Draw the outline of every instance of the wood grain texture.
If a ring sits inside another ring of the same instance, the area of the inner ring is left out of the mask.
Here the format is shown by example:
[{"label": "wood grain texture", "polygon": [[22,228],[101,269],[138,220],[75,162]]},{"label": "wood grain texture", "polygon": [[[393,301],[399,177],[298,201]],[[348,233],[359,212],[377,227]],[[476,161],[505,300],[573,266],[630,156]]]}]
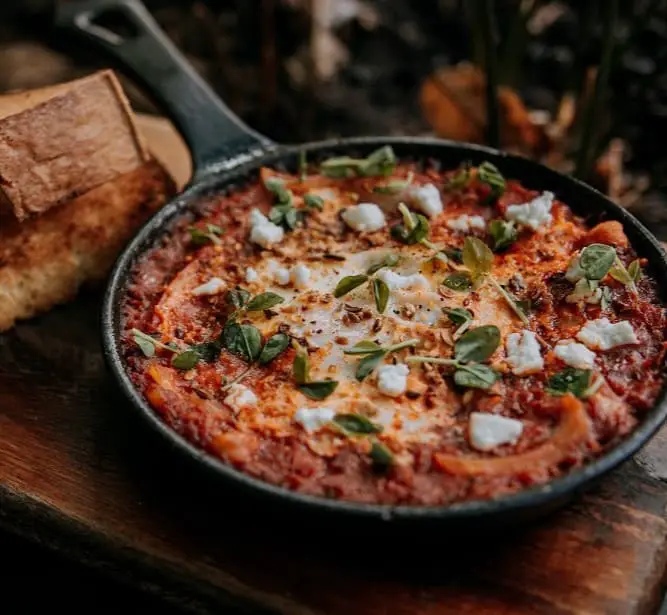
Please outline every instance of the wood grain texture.
[{"label": "wood grain texture", "polygon": [[424,541],[409,554],[404,547],[379,550],[356,540],[347,542],[330,527],[316,529],[327,545],[340,545],[332,556],[300,537],[298,528],[276,537],[273,510],[243,510],[233,494],[220,492],[167,452],[140,424],[112,384],[100,354],[98,324],[99,296],[91,295],[0,335],[0,525],[55,548],[143,588],[177,599],[200,613],[229,608],[239,612],[347,614],[351,613],[392,614],[648,614],[656,611],[663,589],[666,553],[667,460],[663,454],[667,436],[665,429],[642,453],[566,509],[533,526],[479,543]]}]

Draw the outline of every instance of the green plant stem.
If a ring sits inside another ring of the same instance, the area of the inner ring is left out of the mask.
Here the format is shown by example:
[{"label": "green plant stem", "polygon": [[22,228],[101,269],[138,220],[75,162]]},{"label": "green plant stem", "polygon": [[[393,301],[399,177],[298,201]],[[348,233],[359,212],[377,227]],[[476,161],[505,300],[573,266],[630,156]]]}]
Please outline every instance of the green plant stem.
[{"label": "green plant stem", "polygon": [[411,339],[389,346],[384,349],[388,352],[395,352],[402,349],[415,346],[421,341],[417,338],[411,338]]},{"label": "green plant stem", "polygon": [[415,356],[411,356],[406,359],[406,362],[411,363],[428,363],[444,365],[457,365],[460,363],[455,359],[446,359],[439,357]]},{"label": "green plant stem", "polygon": [[167,345],[157,340],[151,336],[135,328],[131,330],[132,335],[140,338],[152,344],[156,347],[174,353],[180,352],[179,348],[174,348]]},{"label": "green plant stem", "polygon": [[228,389],[232,386],[238,383],[246,377],[251,370],[252,370],[253,366],[252,365],[248,367],[230,382],[224,385],[221,389],[222,392]]},{"label": "green plant stem", "polygon": [[503,297],[510,307],[525,325],[530,324],[527,318],[523,312],[516,304],[514,300],[505,290],[492,275],[487,276],[489,281]]},{"label": "green plant stem", "polygon": [[584,112],[582,135],[576,162],[576,176],[582,179],[588,179],[593,162],[593,156],[597,119],[600,114],[608,82],[614,49],[616,24],[618,19],[619,0],[606,0],[603,4],[604,20],[603,44],[600,64],[596,78],[593,95]]}]

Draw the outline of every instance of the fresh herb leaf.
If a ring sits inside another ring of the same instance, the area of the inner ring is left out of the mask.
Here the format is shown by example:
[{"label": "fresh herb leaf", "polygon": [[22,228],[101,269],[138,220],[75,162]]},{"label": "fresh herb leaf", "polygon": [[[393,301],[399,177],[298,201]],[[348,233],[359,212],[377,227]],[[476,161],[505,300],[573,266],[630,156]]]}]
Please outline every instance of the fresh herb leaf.
[{"label": "fresh herb leaf", "polygon": [[360,274],[358,275],[346,276],[339,281],[334,291],[334,296],[338,298],[342,297],[363,284],[369,280],[367,275]]},{"label": "fresh herb leaf", "polygon": [[277,294],[272,292],[266,292],[258,295],[251,299],[247,304],[245,308],[248,311],[260,311],[268,309],[284,302],[284,298]]},{"label": "fresh herb leaf", "polygon": [[442,283],[449,288],[456,291],[468,291],[472,286],[472,280],[469,274],[465,272],[457,272],[447,276]]},{"label": "fresh herb leaf", "polygon": [[493,253],[486,244],[479,239],[474,237],[466,237],[463,248],[462,257],[464,266],[469,270],[473,279],[489,274],[491,272],[494,260]]},{"label": "fresh herb leaf", "polygon": [[462,250],[458,248],[445,248],[441,250],[447,257],[449,259],[458,264],[463,264],[462,255]]},{"label": "fresh herb leaf", "polygon": [[281,333],[277,333],[269,338],[263,348],[259,356],[258,361],[260,364],[264,365],[270,362],[286,350],[290,343],[290,339],[288,335]]},{"label": "fresh herb leaf", "polygon": [[453,308],[451,309],[446,307],[442,309],[444,312],[455,325],[462,325],[472,320],[473,316],[469,311],[463,308]]},{"label": "fresh herb leaf", "polygon": [[345,414],[338,414],[334,417],[332,422],[335,424],[348,434],[359,435],[378,433],[382,432],[382,426],[375,424],[367,418],[361,415],[353,413],[349,413]]},{"label": "fresh herb leaf", "polygon": [[504,194],[506,187],[506,183],[504,178],[496,166],[489,162],[483,162],[477,169],[477,176],[479,181],[487,185],[491,188],[491,192],[490,196],[491,200],[495,200]]},{"label": "fresh herb leaf", "polygon": [[393,254],[389,254],[383,258],[383,260],[371,266],[367,271],[367,275],[372,275],[376,273],[383,268],[388,267],[393,267],[398,263],[399,259],[398,255]]},{"label": "fresh herb leaf", "polygon": [[298,385],[306,384],[309,380],[309,360],[307,352],[305,349],[297,344],[295,344],[296,354],[293,363],[293,373],[295,380]]},{"label": "fresh herb leaf", "polygon": [[194,345],[189,349],[197,353],[198,357],[202,360],[209,363],[214,361],[217,359],[220,352],[220,343],[217,341],[210,341]]},{"label": "fresh herb leaf", "polygon": [[606,276],[616,259],[616,250],[611,246],[603,244],[590,244],[583,249],[580,255],[579,265],[588,280],[600,280]]},{"label": "fresh herb leaf", "polygon": [[394,463],[394,458],[391,452],[384,444],[374,441],[372,444],[369,455],[375,467],[382,470],[386,469]]},{"label": "fresh herb leaf", "polygon": [[171,363],[172,366],[182,370],[188,370],[194,368],[200,360],[200,355],[196,350],[190,349],[173,356]]},{"label": "fresh herb leaf", "polygon": [[338,385],[338,382],[333,380],[324,380],[326,381],[309,382],[305,384],[301,384],[297,387],[299,391],[311,399],[316,400],[322,400],[332,394]]},{"label": "fresh herb leaf", "polygon": [[322,210],[324,205],[324,201],[322,197],[312,194],[305,194],[303,198],[306,206],[311,209],[315,209]]},{"label": "fresh herb leaf", "polygon": [[358,381],[363,381],[383,360],[387,353],[384,349],[371,354],[368,354],[359,361],[355,374]]},{"label": "fresh herb leaf", "polygon": [[471,172],[470,163],[466,163],[453,175],[451,177],[444,188],[448,191],[456,191],[467,187],[471,179]]},{"label": "fresh herb leaf", "polygon": [[219,235],[223,234],[224,230],[218,226],[213,224],[206,224],[204,229],[192,226],[187,229],[190,234],[191,241],[196,245],[204,245],[210,242],[217,245],[222,244]]},{"label": "fresh herb leaf", "polygon": [[392,180],[383,185],[377,185],[373,188],[373,192],[385,194],[399,194],[408,188],[412,182],[414,173],[410,172],[405,180]]},{"label": "fresh herb leaf", "polygon": [[322,162],[320,166],[320,172],[327,177],[336,178],[343,178],[357,176],[386,176],[392,173],[396,165],[396,158],[391,146],[385,146],[369,154],[366,158],[358,159],[346,156],[330,158]]},{"label": "fresh herb leaf", "polygon": [[548,381],[546,391],[553,395],[559,396],[571,393],[580,398],[583,398],[591,383],[592,371],[588,370],[572,368],[566,368],[552,376]]},{"label": "fresh herb leaf", "polygon": [[378,313],[383,314],[386,309],[389,298],[390,292],[389,288],[383,280],[376,278],[372,279],[372,290],[376,306]]},{"label": "fresh herb leaf", "polygon": [[500,330],[494,325],[485,325],[471,330],[462,335],[455,345],[455,356],[458,361],[465,362],[482,362],[486,360],[493,354],[500,344]]},{"label": "fresh herb leaf", "polygon": [[457,385],[470,388],[489,389],[496,381],[498,377],[497,373],[492,369],[485,365],[473,363],[469,365],[460,365],[454,374],[454,380]]},{"label": "fresh herb leaf", "polygon": [[492,239],[493,239],[493,250],[498,251],[506,249],[515,242],[518,236],[517,230],[514,222],[509,222],[502,220],[492,220],[489,224],[488,228]]},{"label": "fresh herb leaf", "polygon": [[258,357],[262,348],[262,339],[260,331],[252,325],[244,324],[239,324],[235,322],[228,322],[223,330],[222,341],[227,350],[249,362],[254,362]]},{"label": "fresh herb leaf", "polygon": [[397,163],[396,157],[391,146],[383,146],[367,156],[358,170],[358,174],[364,176],[386,176],[392,173]]},{"label": "fresh herb leaf", "polygon": [[612,297],[611,289],[607,285],[602,288],[602,295],[600,301],[600,306],[603,311],[605,311],[609,309],[611,305]]},{"label": "fresh herb leaf", "polygon": [[344,350],[344,354],[370,354],[383,349],[380,345],[373,341],[369,340],[365,340],[357,343],[351,348]]},{"label": "fresh herb leaf", "polygon": [[[408,209],[408,219],[404,214],[404,222],[394,226],[391,229],[391,235],[397,240],[407,245],[412,245],[420,242],[428,236],[429,230],[429,223],[426,217],[420,214],[412,214]],[[402,208],[400,204],[398,209]]]},{"label": "fresh herb leaf", "polygon": [[246,305],[252,295],[246,290],[238,287],[227,292],[226,299],[227,303],[233,307],[237,310],[242,309]]},{"label": "fresh herb leaf", "polygon": [[627,269],[629,274],[632,281],[636,283],[640,280],[642,276],[641,263],[638,258],[630,263]]},{"label": "fresh herb leaf", "polygon": [[150,336],[134,328],[132,331],[134,341],[146,357],[150,358],[154,356],[156,351],[156,347],[155,340]]},{"label": "fresh herb leaf", "polygon": [[292,193],[286,189],[283,180],[274,177],[267,179],[264,183],[265,188],[272,193],[277,203],[281,205],[291,205],[292,201]]},{"label": "fresh herb leaf", "polygon": [[294,230],[302,218],[302,213],[295,209],[290,203],[286,205],[276,205],[270,210],[268,218],[273,224],[282,225],[287,231]]},{"label": "fresh herb leaf", "polygon": [[173,341],[166,344],[159,341],[153,337],[135,328],[134,327],[131,331],[134,340],[146,357],[154,357],[157,348],[166,350],[173,353],[178,351],[178,347]]}]

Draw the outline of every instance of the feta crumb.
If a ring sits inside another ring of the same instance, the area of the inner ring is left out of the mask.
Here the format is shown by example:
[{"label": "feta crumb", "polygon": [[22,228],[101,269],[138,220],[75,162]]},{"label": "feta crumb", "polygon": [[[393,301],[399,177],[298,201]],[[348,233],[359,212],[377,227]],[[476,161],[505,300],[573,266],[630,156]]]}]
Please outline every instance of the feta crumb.
[{"label": "feta crumb", "polygon": [[384,365],[378,368],[377,373],[377,382],[378,390],[385,395],[392,397],[396,397],[401,395],[406,391],[407,385],[407,378],[409,374],[409,369],[407,365],[403,364],[395,365]]},{"label": "feta crumb", "polygon": [[519,420],[492,414],[476,412],[470,413],[469,428],[470,445],[474,448],[481,451],[488,451],[498,446],[505,444],[513,444],[517,442],[521,435],[523,430],[523,423]]},{"label": "feta crumb", "polygon": [[555,355],[567,365],[574,368],[581,369],[590,369],[594,367],[595,353],[587,349],[585,345],[577,343],[571,340],[566,340],[558,343],[554,349]]},{"label": "feta crumb", "polygon": [[417,186],[411,189],[408,196],[412,205],[426,215],[432,217],[439,215],[443,210],[443,206],[441,196],[439,190],[434,184],[430,183],[421,186]]},{"label": "feta crumb", "polygon": [[250,241],[264,248],[268,248],[272,245],[280,242],[284,237],[284,232],[283,228],[270,222],[267,217],[254,207],[250,214],[251,229],[250,234]]},{"label": "feta crumb", "polygon": [[469,232],[474,229],[483,230],[486,228],[486,222],[484,218],[480,216],[470,216],[465,214],[455,218],[447,220],[446,225],[452,230],[464,233]]},{"label": "feta crumb", "polygon": [[221,278],[217,277],[213,277],[205,283],[193,289],[191,292],[194,295],[200,296],[209,295],[214,295],[218,293],[225,288],[226,284]]},{"label": "feta crumb", "polygon": [[253,208],[250,213],[249,220],[251,226],[255,226],[263,224],[269,222],[268,218],[257,208]]},{"label": "feta crumb", "polygon": [[254,268],[250,267],[249,266],[246,270],[245,277],[247,283],[252,283],[258,281],[259,277],[258,273],[257,272]]},{"label": "feta crumb", "polygon": [[597,281],[590,281],[584,278],[579,280],[575,285],[573,292],[566,297],[566,302],[571,303],[578,303],[585,302],[591,304],[599,304],[601,301],[603,292]]},{"label": "feta crumb", "polygon": [[544,362],[540,352],[540,346],[535,334],[532,331],[524,330],[520,333],[513,333],[508,336],[506,344],[507,348],[507,361],[512,368],[512,372],[516,375],[527,375],[541,370],[544,366]]},{"label": "feta crumb", "polygon": [[384,267],[378,272],[376,277],[384,281],[387,286],[390,290],[398,290],[419,287],[429,287],[429,282],[423,275],[418,273],[407,275],[402,275]]},{"label": "feta crumb", "polygon": [[577,334],[576,338],[592,349],[607,350],[620,346],[640,343],[629,321],[620,321],[612,324],[607,317],[588,322]]},{"label": "feta crumb", "polygon": [[279,267],[274,270],[273,275],[274,279],[276,283],[282,286],[288,285],[290,282],[290,273],[288,269],[283,267]]},{"label": "feta crumb", "polygon": [[367,231],[375,231],[384,227],[386,223],[384,214],[378,205],[371,203],[363,203],[346,208],[342,213],[342,217],[345,223],[353,229],[360,232]]},{"label": "feta crumb", "polygon": [[253,407],[257,405],[258,400],[254,392],[247,387],[241,384],[232,384],[229,388],[226,396],[224,402],[231,407],[236,413],[245,407]]},{"label": "feta crumb", "polygon": [[565,274],[565,279],[573,283],[585,278],[585,274],[583,270],[580,266],[580,255],[576,254],[571,260],[569,264],[568,268]]},{"label": "feta crumb", "polygon": [[296,288],[303,289],[307,287],[310,280],[311,272],[310,268],[302,264],[294,266],[291,273],[293,282]]},{"label": "feta crumb", "polygon": [[551,224],[553,218],[550,212],[553,204],[554,194],[550,192],[546,191],[539,196],[527,203],[518,205],[508,205],[506,212],[506,218],[511,221],[515,221],[521,224],[528,226],[534,230],[538,230],[542,226],[547,226]]},{"label": "feta crumb", "polygon": [[326,407],[314,408],[307,408],[299,408],[295,413],[293,419],[298,423],[308,432],[313,432],[317,431],[323,427],[333,419],[336,413],[331,409]]}]

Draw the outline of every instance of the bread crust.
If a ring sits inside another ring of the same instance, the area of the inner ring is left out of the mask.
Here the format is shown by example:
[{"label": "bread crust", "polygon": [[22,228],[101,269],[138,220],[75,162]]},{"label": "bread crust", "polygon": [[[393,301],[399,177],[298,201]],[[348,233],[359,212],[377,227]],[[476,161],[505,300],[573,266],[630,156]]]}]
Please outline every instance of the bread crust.
[{"label": "bread crust", "polygon": [[176,192],[171,178],[158,162],[151,160],[137,168],[97,187],[39,216],[20,222],[9,212],[0,213],[0,331],[13,327],[16,320],[32,317],[72,298],[84,283],[103,280],[119,252],[140,226]]},{"label": "bread crust", "polygon": [[11,211],[18,220],[24,220],[45,211],[116,177],[139,167],[150,159],[146,146],[137,129],[130,106],[113,71],[105,70],[75,81],[38,90],[0,97],[0,211]]}]

